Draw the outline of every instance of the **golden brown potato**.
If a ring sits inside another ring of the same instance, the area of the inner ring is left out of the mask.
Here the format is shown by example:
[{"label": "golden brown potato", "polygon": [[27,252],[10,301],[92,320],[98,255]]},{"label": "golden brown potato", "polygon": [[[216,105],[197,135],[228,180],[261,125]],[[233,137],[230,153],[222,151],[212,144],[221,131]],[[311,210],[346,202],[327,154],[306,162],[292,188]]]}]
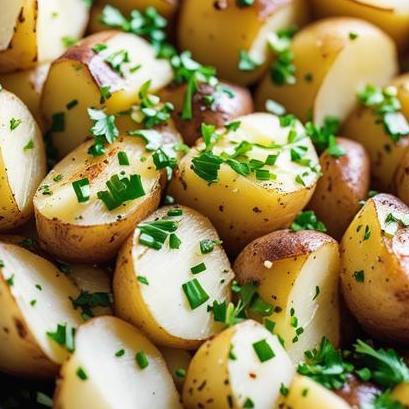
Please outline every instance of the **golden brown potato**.
[{"label": "golden brown potato", "polygon": [[409,282],[408,278],[409,266],[409,227],[409,207],[392,195],[384,194],[379,194],[369,199],[347,229],[341,242],[341,281],[343,293],[348,306],[363,327],[374,337],[407,344],[409,340],[408,312]]},{"label": "golden brown potato", "polygon": [[343,149],[345,154],[339,158],[332,156],[326,150],[320,157],[321,170],[323,174],[319,180],[316,188],[308,207],[314,211],[319,219],[326,225],[327,231],[331,236],[339,240],[360,208],[360,201],[367,198],[370,182],[370,164],[368,155],[362,145],[356,142],[343,138],[337,138],[338,143]]},{"label": "golden brown potato", "polygon": [[201,82],[198,86],[198,91],[192,96],[192,119],[186,120],[182,119],[183,103],[186,89],[186,85],[171,85],[162,90],[159,94],[163,101],[167,101],[173,104],[174,108],[172,115],[178,130],[183,136],[185,142],[189,145],[193,145],[197,139],[201,137],[201,124],[204,123],[214,125],[219,128],[232,121],[238,117],[253,112],[253,101],[250,93],[246,88],[237,86],[232,84],[220,83],[216,86]]},{"label": "golden brown potato", "polygon": [[409,206],[409,149],[407,149],[400,162],[395,175],[395,183],[396,191],[398,196],[403,202]]}]

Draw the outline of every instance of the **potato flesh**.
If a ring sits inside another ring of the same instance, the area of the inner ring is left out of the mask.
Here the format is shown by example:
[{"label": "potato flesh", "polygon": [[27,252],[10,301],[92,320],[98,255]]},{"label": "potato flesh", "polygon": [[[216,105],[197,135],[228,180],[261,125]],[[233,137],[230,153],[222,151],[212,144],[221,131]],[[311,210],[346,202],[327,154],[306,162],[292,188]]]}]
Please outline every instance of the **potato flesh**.
[{"label": "potato flesh", "polygon": [[3,1],[1,7],[2,11],[0,14],[0,51],[7,49],[13,36],[15,27],[17,24],[17,20],[23,4],[23,0],[15,0],[10,2],[8,1]]},{"label": "potato flesh", "polygon": [[[179,398],[165,363],[159,352],[153,344],[133,327],[116,318],[110,317],[103,317],[92,320],[78,331],[76,339],[76,351],[63,369],[63,379],[57,390],[56,401],[56,408],[75,409],[132,409],[136,407],[142,409],[181,409]],[[145,352],[149,365],[144,369],[140,369],[135,359],[136,352]],[[75,373],[80,366],[89,378],[83,382]],[[122,357],[116,357],[115,353],[122,349],[126,352]]]}]

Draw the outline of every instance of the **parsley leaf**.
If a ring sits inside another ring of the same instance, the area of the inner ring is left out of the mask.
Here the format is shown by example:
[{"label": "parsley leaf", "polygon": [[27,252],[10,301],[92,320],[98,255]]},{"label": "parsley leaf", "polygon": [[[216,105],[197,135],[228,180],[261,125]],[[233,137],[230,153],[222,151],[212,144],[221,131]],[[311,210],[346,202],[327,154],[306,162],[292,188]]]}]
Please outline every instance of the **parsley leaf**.
[{"label": "parsley leaf", "polygon": [[90,130],[91,134],[94,136],[95,140],[94,144],[90,147],[88,153],[94,156],[99,156],[105,154],[105,143],[111,144],[119,135],[119,131],[116,125],[115,120],[115,116],[106,114],[103,110],[88,108],[88,114],[90,118],[93,122],[93,126]]},{"label": "parsley leaf", "polygon": [[291,224],[290,229],[295,232],[302,230],[314,230],[322,232],[326,232],[327,231],[326,227],[323,223],[318,220],[313,210],[307,210],[299,213],[293,223]]}]

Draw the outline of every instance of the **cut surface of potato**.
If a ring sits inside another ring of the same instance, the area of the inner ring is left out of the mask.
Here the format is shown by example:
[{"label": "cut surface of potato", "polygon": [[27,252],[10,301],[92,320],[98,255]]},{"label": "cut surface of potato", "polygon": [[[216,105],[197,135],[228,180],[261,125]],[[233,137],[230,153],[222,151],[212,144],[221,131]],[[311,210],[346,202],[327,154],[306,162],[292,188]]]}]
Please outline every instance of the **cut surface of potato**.
[{"label": "cut surface of potato", "polygon": [[[206,407],[210,409],[236,409],[250,407],[265,409],[271,409],[280,397],[280,385],[289,385],[294,375],[294,369],[290,360],[277,337],[255,321],[248,320],[224,331],[211,340],[202,345],[193,358],[189,367],[184,387],[183,398],[184,405],[188,409],[196,409],[201,402],[206,402]],[[261,353],[260,349],[264,350],[265,354]]]},{"label": "cut surface of potato", "polygon": [[46,332],[56,332],[58,325],[66,325],[66,330],[77,327],[82,321],[79,312],[74,309],[70,298],[76,298],[78,294],[78,288],[52,264],[47,260],[13,244],[0,243],[0,257],[3,265],[0,272],[0,323],[2,330],[0,336],[0,368],[4,371],[20,376],[45,378],[55,375],[59,365],[68,357],[68,351],[49,337]]},{"label": "cut surface of potato", "polygon": [[130,325],[114,317],[100,317],[92,320],[80,327],[76,336],[76,351],[63,366],[54,399],[54,409],[129,409],[133,408],[148,409],[181,409],[178,395],[165,363],[160,353],[152,343],[136,329]]},{"label": "cut surface of potato", "polygon": [[45,151],[40,130],[34,119],[24,104],[13,94],[3,89],[0,93],[0,209],[0,230],[7,230],[24,222],[32,215],[33,209],[32,201],[34,194],[46,171]]},{"label": "cut surface of potato", "polygon": [[[222,247],[218,243],[220,238],[209,220],[193,210],[186,207],[165,207],[158,210],[141,222],[120,253],[114,278],[114,294],[116,315],[138,326],[158,345],[183,348],[197,348],[200,343],[220,330],[220,325],[214,321],[212,312],[207,308],[215,302],[228,304],[230,300],[230,283],[234,276],[227,257]],[[172,223],[175,229],[172,237],[167,238],[165,243],[158,250],[145,245],[146,236],[154,227],[161,228],[155,221]],[[201,250],[201,243],[204,239],[214,248],[211,252],[203,254]],[[175,236],[180,242],[177,249],[173,243]],[[197,297],[191,295],[192,290],[198,291],[201,295]],[[168,216],[174,213],[181,214],[176,216]]]},{"label": "cut surface of potato", "polygon": [[405,343],[409,343],[407,296],[409,292],[408,269],[409,254],[408,250],[409,230],[408,226],[409,208],[393,195],[379,194],[367,201],[364,206],[354,219],[345,233],[341,243],[341,280],[343,293],[348,306],[363,327],[374,337]]},{"label": "cut surface of potato", "polygon": [[[239,159],[243,156],[235,153],[244,146],[248,147],[244,160],[258,160],[265,172],[251,172],[245,176],[236,172],[228,163],[222,163],[215,178],[209,182],[206,163],[202,166],[201,159],[205,147],[201,139],[180,162],[169,190],[176,200],[199,211],[210,219],[218,231],[228,251],[237,254],[241,248],[253,239],[276,229],[288,226],[311,197],[318,177],[318,158],[310,139],[305,136],[305,130],[297,120],[290,126],[281,126],[279,118],[273,115],[264,113],[255,113],[235,119],[241,124],[236,131],[219,131],[222,135],[215,144],[212,151],[216,155],[229,155],[226,157]],[[303,162],[291,160],[293,149],[300,149]],[[196,162],[199,173],[202,167],[206,176],[199,176],[192,168]]]},{"label": "cut surface of potato", "polygon": [[[151,152],[145,152],[145,142],[140,138],[126,136],[118,138],[114,143],[107,146],[105,155],[93,157],[88,152],[94,141],[85,142],[60,162],[55,167],[42,182],[34,198],[37,227],[41,244],[51,253],[60,258],[75,262],[91,263],[108,260],[115,256],[120,246],[132,231],[136,223],[145,217],[158,206],[165,174],[155,168]],[[133,187],[138,185],[138,174],[144,191],[136,189],[132,200],[125,200],[121,203],[119,193],[110,195],[113,199],[116,207],[111,210],[98,196],[98,192],[108,192],[107,182],[112,181],[112,177],[119,179],[118,183],[125,178],[129,181],[133,174]],[[118,152],[125,152],[130,164],[129,166],[120,165]],[[80,180],[84,181],[85,191],[81,187],[78,196],[73,186]],[[142,156],[147,160],[141,161]]]},{"label": "cut surface of potato", "polygon": [[274,333],[279,335],[284,341],[284,347],[295,364],[304,359],[304,351],[313,349],[325,335],[336,346],[339,342],[338,272],[339,268],[339,260],[338,245],[335,240],[322,233],[314,231],[305,231],[293,232],[286,230],[274,232],[253,241],[241,252],[233,265],[239,284],[252,283],[256,284],[258,293],[262,300],[270,304],[274,307],[272,314],[266,318],[275,323],[274,328]]},{"label": "cut surface of potato", "polygon": [[288,111],[294,114],[304,122],[311,117],[314,123],[322,125],[327,117],[336,117],[342,121],[349,115],[356,103],[356,92],[367,84],[384,85],[397,73],[397,63],[395,46],[391,39],[376,27],[364,21],[350,18],[329,18],[317,22],[300,31],[294,38],[291,49],[294,54],[294,64],[296,68],[296,84],[280,86],[273,83],[268,74],[257,89],[256,104],[257,109],[263,109],[267,99],[272,99],[285,106]]}]

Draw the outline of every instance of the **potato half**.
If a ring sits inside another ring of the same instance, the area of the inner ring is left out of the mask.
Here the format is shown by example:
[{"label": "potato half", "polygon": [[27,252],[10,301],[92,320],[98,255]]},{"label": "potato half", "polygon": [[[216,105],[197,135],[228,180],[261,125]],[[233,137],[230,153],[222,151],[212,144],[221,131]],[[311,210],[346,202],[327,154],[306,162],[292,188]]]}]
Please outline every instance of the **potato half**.
[{"label": "potato half", "polygon": [[335,0],[329,1],[325,0],[311,0],[313,13],[316,17],[321,18],[331,16],[347,16],[359,18],[366,20],[378,26],[392,37],[401,49],[406,49],[409,44],[409,5],[407,1],[403,0]]},{"label": "potato half", "polygon": [[[114,143],[107,146],[105,155],[93,157],[87,153],[94,141],[85,142],[55,166],[42,182],[34,198],[34,203],[37,227],[41,245],[52,254],[64,260],[80,263],[95,263],[105,261],[114,257],[122,244],[133,230],[137,223],[157,208],[165,181],[165,172],[156,170],[151,152],[145,152],[145,142],[139,137],[119,137]],[[139,188],[134,200],[124,200],[119,206],[119,192],[113,196],[117,206],[111,210],[98,196],[98,192],[108,192],[107,182],[112,183],[112,177],[120,179],[115,184],[124,184],[120,180],[129,179],[134,174],[134,185],[138,184],[136,179],[140,176],[143,192]],[[124,151],[131,165],[125,166],[120,164],[118,154]],[[79,181],[87,182],[83,192],[81,185],[77,196],[74,186]]]},{"label": "potato half", "polygon": [[62,1],[56,0],[14,0],[12,1],[2,1],[0,21],[1,30],[0,35],[0,72],[8,72],[33,68],[37,62],[43,63],[53,60],[63,53],[67,40],[76,40],[81,38],[88,22],[89,8],[85,0],[66,0]]},{"label": "potato half", "polygon": [[181,409],[179,397],[165,363],[160,353],[152,343],[136,329],[130,325],[114,317],[100,317],[92,320],[80,327],[76,336],[76,350],[62,368],[54,398],[54,409],[129,409],[133,408],[148,409]]},{"label": "potato half", "polygon": [[310,25],[295,35],[291,48],[294,55],[294,64],[296,68],[296,84],[282,86],[274,84],[268,73],[259,86],[256,95],[256,109],[263,109],[267,99],[272,99],[284,105],[288,111],[294,114],[303,121],[310,118],[320,126],[328,116],[334,116],[343,121],[352,110],[356,102],[356,92],[368,83],[376,85],[384,85],[397,73],[396,47],[392,40],[378,28],[364,21],[350,18],[328,18]]},{"label": "potato half", "polygon": [[[196,348],[205,340],[220,330],[220,325],[213,320],[213,313],[206,308],[212,305],[214,301],[230,303],[230,283],[234,276],[228,259],[222,247],[218,244],[219,238],[216,231],[207,218],[195,211],[186,207],[165,207],[158,210],[141,222],[121,251],[118,260],[113,282],[116,315],[140,327],[157,345],[182,348]],[[143,226],[158,220],[173,223],[177,229],[173,233],[179,241],[176,248],[172,243],[175,236],[167,238],[160,250],[144,245],[146,230]],[[214,250],[203,254],[200,243],[204,240],[209,241]],[[190,297],[188,293],[195,289],[201,293],[199,298]],[[182,214],[170,217],[174,212]]]},{"label": "potato half", "polygon": [[[168,61],[164,59],[157,59],[155,50],[147,41],[135,35],[113,31],[105,31],[88,37],[72,48],[52,63],[43,90],[41,106],[47,128],[52,130],[52,141],[58,152],[59,156],[63,157],[87,138],[91,124],[87,111],[88,107],[99,108],[105,105],[108,113],[116,113],[128,110],[131,105],[139,101],[138,91],[146,81],[152,80],[150,90],[154,92],[170,83],[173,77],[172,70]],[[56,117],[63,118],[57,128],[55,123]],[[108,98],[107,91],[112,95]]]},{"label": "potato half", "polygon": [[[274,333],[278,334],[284,341],[284,346],[293,362],[297,363],[304,359],[304,351],[313,349],[325,335],[336,346],[339,342],[339,319],[338,288],[339,256],[338,245],[335,240],[323,233],[308,230],[296,232],[281,230],[269,234],[253,241],[241,252],[234,264],[237,280],[240,284],[251,283],[257,284],[259,297],[274,307],[273,312],[268,318],[274,327]],[[253,316],[262,320],[261,316]]]},{"label": "potato half", "polygon": [[356,142],[343,138],[338,138],[337,143],[343,148],[345,155],[338,157],[331,156],[326,150],[320,157],[321,170],[323,174],[318,183],[308,207],[314,211],[319,219],[325,224],[329,235],[339,240],[360,208],[360,201],[367,199],[370,182],[370,162],[368,154],[362,145]]},{"label": "potato half", "polygon": [[[250,5],[239,6],[236,0],[203,0],[199,2],[195,0],[185,0],[181,6],[178,28],[178,39],[180,48],[190,50],[194,58],[204,64],[208,64],[216,67],[220,77],[231,82],[242,85],[248,85],[258,80],[273,59],[273,55],[268,49],[268,34],[294,26],[302,26],[308,18],[307,6],[305,0],[290,0],[274,2],[261,0],[256,0]],[[259,67],[251,71],[239,71],[240,51],[246,51],[251,58],[259,63]]]},{"label": "potato half", "polygon": [[202,345],[193,358],[189,367],[183,391],[183,403],[187,409],[196,409],[202,405],[208,409],[232,409],[247,408],[270,409],[274,407],[280,395],[280,386],[290,384],[294,375],[294,368],[288,356],[277,337],[269,332],[266,328],[252,320],[248,320],[224,331],[211,340]]},{"label": "potato half", "polygon": [[[244,158],[257,160],[263,163],[269,158],[277,158],[262,168],[271,173],[269,177],[260,180],[256,171],[246,176],[239,174],[226,163],[222,163],[217,175],[217,179],[211,182],[198,176],[192,168],[194,163],[200,159],[204,145],[201,139],[180,162],[169,191],[179,203],[187,205],[198,210],[212,221],[222,238],[228,252],[236,254],[250,241],[262,235],[283,227],[287,227],[310,199],[318,178],[318,159],[314,148],[309,138],[305,136],[304,127],[296,120],[292,126],[281,126],[279,118],[273,115],[264,113],[255,113],[235,119],[240,123],[239,129],[227,131],[214,146],[213,153],[220,156],[223,152],[230,154],[244,145],[252,147],[244,154]],[[292,161],[293,150],[302,151],[301,155],[305,162]],[[294,135],[299,135],[300,139],[293,140]],[[206,162],[203,169],[207,170]]]},{"label": "potato half", "polygon": [[341,243],[341,280],[343,293],[348,306],[363,327],[374,337],[407,344],[409,340],[408,322],[409,318],[408,310],[409,284],[408,276],[409,268],[409,254],[408,250],[409,228],[404,226],[409,225],[409,208],[396,197],[386,194],[378,194],[367,201],[364,206],[354,219],[345,233]]},{"label": "potato half", "polygon": [[0,212],[0,231],[11,229],[25,222],[32,216],[33,210],[32,200],[35,192],[46,172],[46,164],[45,151],[41,133],[35,120],[21,100],[3,88],[0,92]]},{"label": "potato half", "polygon": [[0,369],[8,373],[19,376],[37,378],[46,378],[54,376],[58,370],[58,366],[68,357],[68,351],[48,336],[47,332],[56,332],[58,325],[66,325],[64,334],[68,334],[69,330],[78,326],[82,321],[79,312],[73,308],[70,297],[76,298],[79,292],[77,287],[49,261],[19,246],[2,242],[0,246],[0,257],[2,266],[0,270],[0,325],[2,329],[0,333]]}]

